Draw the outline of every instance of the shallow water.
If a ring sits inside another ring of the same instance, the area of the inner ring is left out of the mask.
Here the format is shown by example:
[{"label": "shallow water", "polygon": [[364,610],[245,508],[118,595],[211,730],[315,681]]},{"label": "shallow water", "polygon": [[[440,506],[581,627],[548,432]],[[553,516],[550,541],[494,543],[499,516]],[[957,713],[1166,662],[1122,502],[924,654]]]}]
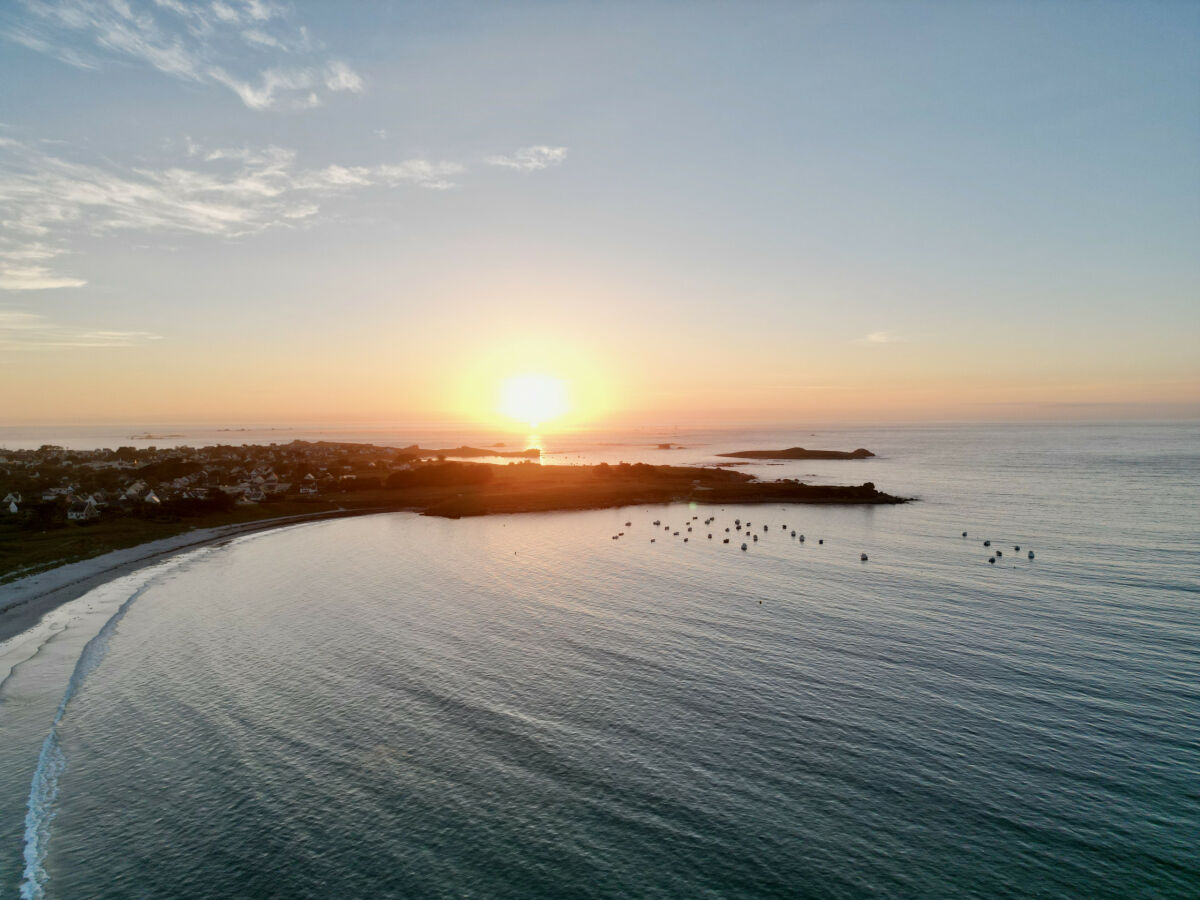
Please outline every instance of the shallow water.
[{"label": "shallow water", "polygon": [[[1140,425],[893,429],[834,434],[693,434],[688,450],[658,451],[644,445],[562,447],[581,459],[710,461],[713,450],[792,444],[875,449],[881,458],[862,462],[802,462],[752,468],[765,475],[874,483],[923,502],[899,507],[658,507],[446,521],[401,514],[317,523],[236,540],[103,587],[59,627],[8,651],[12,672],[0,688],[0,872],[5,890],[46,897],[615,896],[1196,896],[1200,888],[1200,427]],[[735,528],[737,517],[760,537],[743,553]],[[1006,554],[989,566],[983,538]],[[42,753],[52,736],[62,767]]]}]

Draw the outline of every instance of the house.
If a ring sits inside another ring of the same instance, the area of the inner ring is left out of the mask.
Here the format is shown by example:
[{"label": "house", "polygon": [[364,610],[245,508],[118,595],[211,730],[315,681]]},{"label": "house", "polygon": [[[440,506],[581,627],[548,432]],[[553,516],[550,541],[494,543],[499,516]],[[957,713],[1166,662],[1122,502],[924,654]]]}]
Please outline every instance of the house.
[{"label": "house", "polygon": [[309,482],[302,485],[299,490],[299,494],[304,495],[314,495],[318,493],[318,487],[313,483]]},{"label": "house", "polygon": [[91,500],[85,501],[81,500],[77,500],[68,507],[67,516],[68,520],[73,521],[91,521],[99,518],[100,514],[96,506]]}]

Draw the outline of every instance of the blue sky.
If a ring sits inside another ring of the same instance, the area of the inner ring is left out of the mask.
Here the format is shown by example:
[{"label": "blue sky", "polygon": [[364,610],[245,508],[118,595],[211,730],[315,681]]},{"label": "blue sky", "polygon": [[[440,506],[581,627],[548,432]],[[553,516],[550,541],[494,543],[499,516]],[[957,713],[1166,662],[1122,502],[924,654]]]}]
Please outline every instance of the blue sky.
[{"label": "blue sky", "polygon": [[1058,414],[1064,409],[1196,413],[1200,408],[1200,91],[1200,6],[1189,3],[439,3],[435,4],[14,0],[0,14],[0,368],[0,405],[14,421],[43,417],[309,418],[468,415],[485,385],[516,370],[538,367],[591,386],[597,412],[640,418],[969,417]]}]

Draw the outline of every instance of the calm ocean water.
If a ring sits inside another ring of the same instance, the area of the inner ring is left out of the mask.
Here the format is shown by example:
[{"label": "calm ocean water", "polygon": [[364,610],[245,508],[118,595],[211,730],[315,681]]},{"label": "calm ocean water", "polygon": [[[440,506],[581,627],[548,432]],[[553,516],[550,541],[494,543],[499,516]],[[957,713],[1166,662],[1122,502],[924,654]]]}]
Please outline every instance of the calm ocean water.
[{"label": "calm ocean water", "polygon": [[[714,450],[794,444],[876,450],[878,460],[751,466],[762,476],[875,484],[922,502],[888,508],[659,507],[447,521],[400,514],[308,524],[204,549],[109,583],[59,611],[39,629],[0,648],[0,889],[7,895],[72,898],[293,897],[774,897],[945,896],[1197,897],[1200,882],[1200,425],[1198,424],[897,427],[855,431],[634,436],[602,446],[579,439],[545,442],[558,461],[711,461]],[[760,538],[746,552],[721,542],[737,517]],[[689,449],[659,452],[648,444],[674,438]],[[989,566],[984,538],[1005,555]]]}]

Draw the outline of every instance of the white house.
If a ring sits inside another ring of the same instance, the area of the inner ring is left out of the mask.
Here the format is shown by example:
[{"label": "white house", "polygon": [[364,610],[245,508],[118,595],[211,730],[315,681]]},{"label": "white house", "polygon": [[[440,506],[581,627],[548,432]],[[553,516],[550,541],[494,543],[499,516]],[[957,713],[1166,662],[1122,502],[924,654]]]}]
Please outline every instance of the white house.
[{"label": "white house", "polygon": [[73,521],[89,521],[98,518],[100,514],[95,504],[90,499],[87,501],[75,501],[69,508],[67,512],[67,519]]}]

